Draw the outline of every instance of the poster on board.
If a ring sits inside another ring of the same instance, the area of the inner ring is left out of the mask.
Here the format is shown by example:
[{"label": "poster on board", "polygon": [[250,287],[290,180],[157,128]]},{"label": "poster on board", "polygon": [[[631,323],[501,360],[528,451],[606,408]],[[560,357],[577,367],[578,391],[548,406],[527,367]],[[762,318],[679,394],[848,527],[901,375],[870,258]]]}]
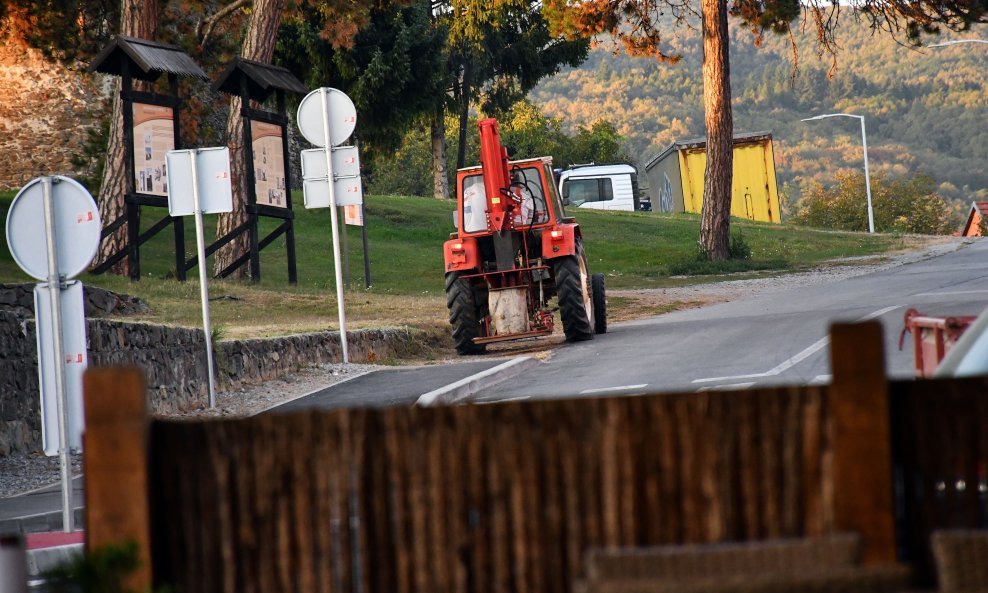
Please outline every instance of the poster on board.
[{"label": "poster on board", "polygon": [[133,107],[134,169],[136,193],[162,196],[168,196],[167,179],[166,154],[175,147],[173,108],[169,107],[134,102]]},{"label": "poster on board", "polygon": [[285,166],[282,140],[283,128],[279,125],[263,122],[251,121],[251,129],[256,199],[257,204],[286,208]]}]

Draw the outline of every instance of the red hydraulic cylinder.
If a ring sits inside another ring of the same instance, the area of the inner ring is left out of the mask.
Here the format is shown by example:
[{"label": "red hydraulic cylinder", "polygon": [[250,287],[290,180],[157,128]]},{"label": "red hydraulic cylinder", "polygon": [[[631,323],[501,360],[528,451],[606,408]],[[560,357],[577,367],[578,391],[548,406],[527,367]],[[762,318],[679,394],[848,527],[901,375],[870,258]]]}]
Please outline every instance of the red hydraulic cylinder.
[{"label": "red hydraulic cylinder", "polygon": [[488,206],[490,230],[494,232],[498,232],[509,229],[511,218],[509,214],[515,204],[510,198],[510,177],[508,167],[508,157],[506,149],[501,146],[496,119],[488,118],[478,122],[480,134],[480,157]]}]

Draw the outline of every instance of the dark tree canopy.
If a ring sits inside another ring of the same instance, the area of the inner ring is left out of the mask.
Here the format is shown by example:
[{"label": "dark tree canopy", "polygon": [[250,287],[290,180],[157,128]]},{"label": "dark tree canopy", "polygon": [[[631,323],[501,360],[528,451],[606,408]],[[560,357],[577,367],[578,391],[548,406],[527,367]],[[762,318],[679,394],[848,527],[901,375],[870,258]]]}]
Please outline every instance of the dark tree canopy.
[{"label": "dark tree canopy", "polygon": [[85,60],[100,50],[118,30],[120,19],[120,0],[48,0],[44,2],[33,0],[3,0],[0,4],[0,30],[11,26],[30,45],[40,50],[46,57],[63,61]]},{"label": "dark tree canopy", "polygon": [[311,87],[334,86],[346,91],[353,100],[360,116],[359,136],[364,148],[374,151],[390,151],[397,147],[411,122],[430,113],[436,96],[443,94],[445,82],[442,50],[445,39],[444,31],[434,28],[431,24],[427,1],[404,7],[392,7],[371,11],[369,23],[355,35],[349,47],[334,47],[334,42],[319,34],[323,28],[322,17],[312,10],[304,18],[292,20],[283,26],[276,52],[276,61],[293,71]]}]

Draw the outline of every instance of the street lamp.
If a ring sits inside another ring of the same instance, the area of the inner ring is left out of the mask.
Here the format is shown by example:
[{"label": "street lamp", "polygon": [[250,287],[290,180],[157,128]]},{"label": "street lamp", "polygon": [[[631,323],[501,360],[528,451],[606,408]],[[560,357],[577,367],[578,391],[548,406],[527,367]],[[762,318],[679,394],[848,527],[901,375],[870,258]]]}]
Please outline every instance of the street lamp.
[{"label": "street lamp", "polygon": [[832,117],[848,117],[860,119],[864,160],[864,168],[866,185],[867,205],[869,232],[874,233],[874,226],[872,202],[870,186],[870,179],[868,161],[866,133],[864,116],[844,113],[838,113],[834,114],[824,114],[800,120],[807,121],[819,120]]},{"label": "street lamp", "polygon": [[976,39],[962,39],[958,40],[954,40],[933,44],[926,47],[931,48],[935,48],[953,45],[957,44],[972,43],[988,44],[988,40]]}]

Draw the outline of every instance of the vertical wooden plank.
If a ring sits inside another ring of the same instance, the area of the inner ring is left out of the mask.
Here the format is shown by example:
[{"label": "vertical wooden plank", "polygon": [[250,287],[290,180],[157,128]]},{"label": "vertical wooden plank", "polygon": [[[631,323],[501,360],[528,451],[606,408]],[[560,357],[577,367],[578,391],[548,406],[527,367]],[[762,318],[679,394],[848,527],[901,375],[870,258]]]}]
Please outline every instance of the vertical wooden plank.
[{"label": "vertical wooden plank", "polygon": [[466,464],[466,448],[459,437],[465,418],[448,410],[444,413],[443,432],[443,446],[444,464],[443,473],[448,477],[447,486],[448,516],[445,524],[446,554],[447,570],[451,593],[466,593],[467,581],[466,567],[469,550],[469,523],[468,510],[465,502],[469,484],[465,470]]},{"label": "vertical wooden plank", "polygon": [[698,394],[690,397],[676,396],[675,406],[677,435],[680,453],[678,478],[681,501],[679,506],[683,518],[682,541],[676,543],[698,543],[704,541],[700,523],[702,519],[700,500],[699,473],[700,465],[696,448],[696,440],[700,438],[696,418],[700,405],[705,401],[706,394]]},{"label": "vertical wooden plank", "polygon": [[331,420],[339,417],[322,412],[313,414],[315,425],[315,441],[312,448],[313,500],[313,513],[314,537],[312,553],[315,563],[313,574],[316,580],[316,593],[337,593],[339,576],[334,567],[338,552],[333,545],[334,539],[339,537],[339,527],[338,518],[333,515],[334,506],[333,502],[338,494],[334,477],[339,470],[340,461],[333,458],[339,455],[340,446],[338,442],[339,425]]},{"label": "vertical wooden plank", "polygon": [[[581,519],[581,501],[583,493],[578,473],[580,449],[570,440],[580,425],[578,421],[576,408],[572,402],[566,402],[560,414],[560,421],[565,423],[565,428],[554,433],[554,446],[558,452],[560,466],[559,485],[563,500],[562,512],[565,523],[565,555],[563,568],[568,578],[566,590],[572,590],[573,579],[583,574],[581,553],[585,540],[585,533]],[[586,430],[581,430],[582,438],[587,438]]]},{"label": "vertical wooden plank", "polygon": [[815,387],[810,390],[801,410],[802,424],[800,474],[804,487],[802,495],[803,503],[803,515],[802,520],[804,534],[808,536],[821,536],[824,532],[823,497],[823,461],[826,454],[824,436],[825,424],[820,387]]},{"label": "vertical wooden plank", "polygon": [[741,502],[739,538],[744,539],[759,539],[763,534],[760,517],[760,491],[761,475],[760,458],[758,454],[757,437],[759,427],[757,410],[758,400],[753,392],[737,393],[737,402],[739,407],[738,422],[738,455],[740,467],[739,492]]},{"label": "vertical wooden plank", "polygon": [[794,537],[802,535],[802,487],[800,462],[801,428],[800,424],[802,396],[800,388],[792,388],[778,394],[783,398],[784,410],[783,409],[782,459],[783,475],[788,478],[782,480],[782,524],[783,536]]},{"label": "vertical wooden plank", "polygon": [[451,593],[447,576],[447,566],[448,562],[443,534],[448,520],[449,507],[444,493],[450,486],[446,480],[450,477],[443,474],[443,442],[442,413],[433,409],[415,409],[415,419],[419,424],[426,447],[426,474],[428,478],[428,506],[426,547],[429,561],[427,567],[430,578],[429,590]]},{"label": "vertical wooden plank", "polygon": [[505,422],[503,406],[498,406],[491,410],[497,414],[496,421],[488,424],[486,432],[487,439],[491,444],[487,451],[485,463],[488,469],[487,476],[487,485],[489,512],[491,523],[489,542],[490,550],[491,581],[494,593],[507,593],[511,592],[510,582],[508,530],[508,487],[507,480],[511,473],[504,463],[504,454],[511,446],[510,422]]},{"label": "vertical wooden plank", "polygon": [[679,436],[676,423],[675,397],[664,396],[657,403],[658,413],[653,430],[659,434],[658,444],[660,449],[659,466],[660,507],[657,514],[659,523],[659,540],[655,543],[672,544],[683,540],[683,516],[681,512],[681,488],[679,480],[681,457],[679,446]]},{"label": "vertical wooden plank", "polygon": [[713,403],[715,413],[713,417],[715,434],[719,437],[710,439],[713,451],[713,466],[717,468],[715,476],[716,484],[716,503],[715,507],[719,520],[713,535],[715,541],[730,541],[739,539],[738,524],[736,481],[738,473],[737,460],[737,437],[738,431],[735,400],[735,393],[719,393]]},{"label": "vertical wooden plank", "polygon": [[605,422],[602,433],[601,454],[601,484],[602,490],[601,497],[603,536],[603,542],[605,546],[613,547],[620,545],[619,495],[620,497],[618,439],[620,428],[620,413],[616,400],[612,399],[602,400],[605,416]]},{"label": "vertical wooden plank", "polygon": [[834,514],[837,529],[858,532],[863,538],[863,562],[870,564],[895,562],[894,508],[893,504],[891,444],[888,396],[882,333],[882,326],[876,321],[857,324],[836,324],[831,327],[831,355],[833,380],[829,393],[829,406],[833,419],[834,441],[833,476],[834,486]]},{"label": "vertical wooden plank", "polygon": [[145,383],[142,373],[137,368],[117,369],[94,368],[87,370],[83,378],[86,433],[85,432],[83,466],[86,477],[86,547],[90,550],[127,541],[137,542],[140,565],[125,579],[124,586],[136,590],[150,589],[152,576],[150,537],[150,513],[148,497],[148,424]]},{"label": "vertical wooden plank", "polygon": [[317,588],[315,577],[315,564],[313,555],[315,548],[315,536],[313,526],[317,523],[316,507],[318,500],[315,496],[315,474],[312,467],[312,452],[319,440],[314,431],[315,418],[309,414],[300,414],[295,422],[299,428],[291,433],[291,457],[293,486],[289,490],[289,494],[294,494],[292,501],[293,508],[292,519],[294,539],[294,551],[292,561],[296,574],[296,581],[299,590],[306,593],[315,593]]},{"label": "vertical wooden plank", "polygon": [[782,442],[780,436],[783,419],[781,403],[775,393],[759,393],[759,454],[762,466],[760,507],[763,533],[767,538],[777,538],[782,537],[781,463],[780,462]]}]

